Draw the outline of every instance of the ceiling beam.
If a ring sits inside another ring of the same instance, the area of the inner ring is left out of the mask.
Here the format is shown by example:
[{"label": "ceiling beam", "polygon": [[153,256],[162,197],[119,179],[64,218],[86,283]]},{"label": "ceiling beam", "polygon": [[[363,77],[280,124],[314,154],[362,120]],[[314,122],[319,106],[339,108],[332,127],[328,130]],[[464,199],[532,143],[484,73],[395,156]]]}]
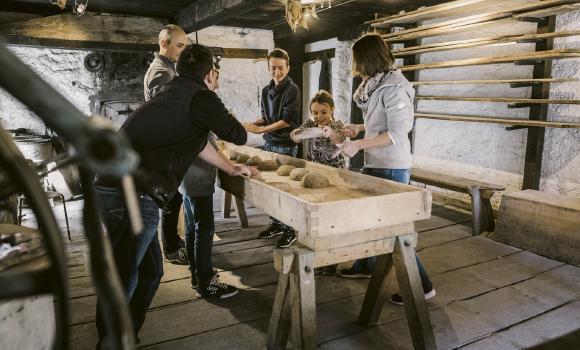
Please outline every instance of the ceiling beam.
[{"label": "ceiling beam", "polygon": [[180,26],[188,33],[199,30],[210,26],[219,24],[227,20],[233,19],[242,14],[258,7],[269,1],[267,0],[198,0],[177,13],[172,21]]}]

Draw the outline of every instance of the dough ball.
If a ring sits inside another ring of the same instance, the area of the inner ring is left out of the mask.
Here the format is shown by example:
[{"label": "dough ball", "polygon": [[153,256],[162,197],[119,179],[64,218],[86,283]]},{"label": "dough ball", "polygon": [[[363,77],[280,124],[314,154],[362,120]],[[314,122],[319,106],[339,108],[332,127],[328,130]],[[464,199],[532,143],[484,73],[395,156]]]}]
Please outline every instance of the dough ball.
[{"label": "dough ball", "polygon": [[246,163],[250,157],[248,155],[244,154],[239,154],[239,156],[237,158],[237,162],[240,163]]},{"label": "dough ball", "polygon": [[294,169],[295,169],[295,166],[291,165],[283,165],[279,167],[277,171],[277,175],[282,176],[289,176],[290,172]]},{"label": "dough ball", "polygon": [[241,155],[237,152],[233,151],[230,151],[226,154],[228,155],[228,159],[234,161],[236,161],[239,155]]},{"label": "dough ball", "polygon": [[260,157],[258,156],[252,156],[247,160],[246,165],[251,166],[257,166],[262,161]]},{"label": "dough ball", "polygon": [[304,168],[296,168],[292,170],[289,172],[290,180],[299,181],[303,178],[304,175],[308,173],[308,170]]},{"label": "dough ball", "polygon": [[329,181],[326,177],[319,173],[315,172],[310,172],[305,175],[304,176],[301,181],[301,185],[306,188],[310,188],[315,189],[325,188],[329,186]]},{"label": "dough ball", "polygon": [[261,171],[273,171],[277,170],[279,166],[276,162],[276,161],[271,160],[267,160],[259,163],[258,168]]}]

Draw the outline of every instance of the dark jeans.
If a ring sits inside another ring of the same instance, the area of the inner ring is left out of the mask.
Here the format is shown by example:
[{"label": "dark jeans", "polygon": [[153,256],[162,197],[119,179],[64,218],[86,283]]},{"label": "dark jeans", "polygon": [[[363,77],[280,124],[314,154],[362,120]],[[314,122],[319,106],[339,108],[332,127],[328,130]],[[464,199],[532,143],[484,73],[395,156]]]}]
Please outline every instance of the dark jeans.
[{"label": "dark jeans", "polygon": [[185,194],[183,197],[185,220],[185,242],[192,275],[196,275],[200,285],[207,285],[213,276],[212,256],[213,240],[215,229],[213,211],[213,196],[197,197],[191,197]]},{"label": "dark jeans", "polygon": [[[367,168],[363,168],[362,173],[368,175],[394,181],[406,184],[410,182],[411,169],[387,169]],[[352,267],[353,270],[359,272],[364,272],[370,274],[373,270],[376,259],[375,257],[356,260]],[[430,292],[433,288],[432,284],[424,268],[417,255],[416,256],[416,261],[424,292]]]},{"label": "dark jeans", "polygon": [[[104,222],[112,247],[116,266],[129,304],[136,335],[144,322],[147,310],[159,286],[163,271],[162,257],[157,236],[157,227],[159,223],[159,207],[148,195],[139,195],[139,204],[144,228],[142,233],[137,236],[133,235],[125,208],[122,194],[115,188],[102,187],[96,186],[101,217]],[[106,321],[97,301],[97,324],[100,345],[106,346]]]},{"label": "dark jeans", "polygon": [[164,254],[176,252],[181,247],[182,243],[181,239],[178,234],[177,229],[180,209],[182,202],[182,196],[178,191],[165,205],[162,209],[162,216],[161,235],[163,247],[163,252]]},{"label": "dark jeans", "polygon": [[[273,145],[266,142],[263,146],[257,147],[265,151],[296,157],[298,152],[298,146],[281,146]],[[277,219],[270,217],[272,225],[276,225],[285,230],[291,229],[289,226],[285,225]]]}]

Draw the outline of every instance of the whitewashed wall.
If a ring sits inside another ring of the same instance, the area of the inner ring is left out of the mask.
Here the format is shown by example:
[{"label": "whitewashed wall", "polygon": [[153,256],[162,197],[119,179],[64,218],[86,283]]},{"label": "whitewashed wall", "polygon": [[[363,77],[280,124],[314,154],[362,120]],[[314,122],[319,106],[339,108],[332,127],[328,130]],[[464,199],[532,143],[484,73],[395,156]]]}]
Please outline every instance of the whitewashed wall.
[{"label": "whitewashed wall", "polygon": [[[88,52],[79,50],[68,50],[26,47],[9,46],[10,50],[30,67],[46,81],[82,111],[88,114],[90,110],[90,103],[89,96],[95,93],[98,83],[95,75],[87,71],[84,67],[84,58]],[[32,130],[36,133],[43,134],[45,130],[44,124],[38,117],[0,87],[0,124],[4,129],[27,128]]]},{"label": "whitewashed wall", "polygon": [[[541,185],[542,190],[580,197],[580,129],[546,129]],[[580,105],[552,105],[549,109],[548,118],[551,120],[580,123]],[[575,77],[580,79],[580,59],[569,59],[565,60],[554,60],[552,76],[561,78]],[[559,99],[580,99],[580,82],[571,82],[569,83],[553,84],[550,91],[550,98]],[[557,16],[556,31],[580,30],[580,10]],[[559,38],[554,41],[554,49],[571,48],[580,49],[580,37]]]}]

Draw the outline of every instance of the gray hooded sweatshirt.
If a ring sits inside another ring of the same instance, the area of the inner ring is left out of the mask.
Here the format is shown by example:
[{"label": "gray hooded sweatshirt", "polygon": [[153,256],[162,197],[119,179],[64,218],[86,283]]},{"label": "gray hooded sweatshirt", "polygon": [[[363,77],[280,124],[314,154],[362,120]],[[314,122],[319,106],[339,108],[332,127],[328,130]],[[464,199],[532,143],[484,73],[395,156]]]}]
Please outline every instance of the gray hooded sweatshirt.
[{"label": "gray hooded sweatshirt", "polygon": [[385,76],[379,85],[369,98],[367,111],[364,115],[365,138],[370,138],[388,132],[394,144],[386,146],[364,149],[365,167],[370,168],[406,169],[412,168],[412,158],[410,141],[407,134],[412,130],[414,122],[414,112],[413,101],[415,92],[412,86],[398,69]]}]

